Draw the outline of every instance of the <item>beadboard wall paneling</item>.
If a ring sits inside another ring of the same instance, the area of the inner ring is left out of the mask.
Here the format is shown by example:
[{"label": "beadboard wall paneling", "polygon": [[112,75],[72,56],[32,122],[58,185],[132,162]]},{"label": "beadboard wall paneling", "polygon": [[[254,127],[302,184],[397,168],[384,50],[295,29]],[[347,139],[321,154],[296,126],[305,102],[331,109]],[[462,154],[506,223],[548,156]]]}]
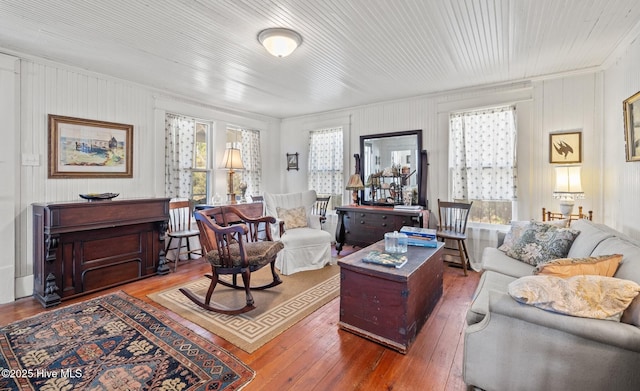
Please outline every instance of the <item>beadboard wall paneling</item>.
[{"label": "beadboard wall paneling", "polygon": [[[438,198],[447,199],[449,194],[448,165],[448,117],[450,112],[509,104],[516,104],[518,127],[518,208],[514,217],[521,219],[541,219],[541,207],[557,210],[557,200],[553,200],[554,170],[548,159],[549,132],[566,129],[581,129],[583,133],[583,181],[587,198],[579,203],[587,210],[594,210],[596,220],[601,221],[599,210],[602,203],[601,179],[597,173],[602,163],[602,153],[599,146],[602,116],[596,113],[602,110],[599,97],[602,93],[600,86],[601,73],[597,72],[528,83],[517,83],[507,86],[474,89],[430,96],[418,97],[350,108],[329,113],[285,119],[282,123],[282,137],[288,141],[308,123],[321,122],[328,116],[351,116],[350,149],[344,153],[349,157],[349,172],[345,172],[345,180],[353,171],[353,153],[359,153],[359,137],[363,135],[415,129],[423,129],[423,148],[428,151],[430,160],[428,187],[429,207],[433,208]],[[306,177],[301,177],[299,181],[289,181],[290,191],[306,189]],[[306,151],[308,147],[306,139],[302,140],[298,136],[299,142],[297,148]],[[343,194],[343,202],[348,202],[349,195],[346,190]]]},{"label": "beadboard wall paneling", "polygon": [[[217,123],[213,137],[215,146],[224,146],[223,137],[227,123],[264,131],[261,135],[263,142],[262,157],[265,162],[264,184],[277,183],[280,172],[274,169],[279,139],[273,136],[279,129],[280,120],[249,113],[223,111],[200,103],[192,102],[128,82],[64,66],[22,59],[20,67],[19,130],[20,153],[38,155],[39,165],[19,167],[19,184],[18,217],[16,223],[16,250],[15,272],[17,283],[23,287],[17,287],[18,297],[30,295],[33,263],[31,203],[79,200],[79,193],[119,192],[119,198],[164,197],[164,113],[168,111],[192,116]],[[77,179],[48,179],[48,114],[52,114],[130,124],[134,125],[133,136],[133,178]],[[214,187],[224,189],[226,170],[214,170]]]},{"label": "beadboard wall paneling", "polygon": [[[120,194],[120,198],[151,197],[164,195],[154,193],[156,182],[163,179],[164,168],[153,160],[155,153],[149,146],[154,145],[156,137],[164,137],[153,132],[153,97],[150,91],[114,80],[102,79],[79,72],[23,60],[21,66],[21,152],[38,155],[41,163],[36,166],[21,166],[20,210],[21,214],[18,224],[19,257],[16,269],[16,276],[32,275],[32,229],[30,204],[39,202],[79,200],[78,194],[87,193],[115,192]],[[122,123],[133,124],[133,179],[48,179],[48,114],[53,114]]]},{"label": "beadboard wall paneling", "polygon": [[15,272],[15,239],[16,235],[14,225],[17,215],[16,205],[18,201],[17,190],[18,176],[17,169],[19,165],[19,144],[17,101],[19,94],[19,58],[0,54],[0,116],[3,120],[0,129],[0,135],[2,142],[0,146],[0,172],[2,172],[2,186],[0,186],[0,248],[2,248],[2,256],[0,256],[0,303],[6,302],[13,299],[15,282],[14,276]]},{"label": "beadboard wall paneling", "polygon": [[640,209],[637,204],[640,193],[640,162],[626,162],[625,156],[623,106],[622,102],[640,90],[640,40],[636,39],[614,64],[604,72],[604,137],[603,148],[604,158],[602,167],[603,179],[603,191],[605,195],[604,216],[604,222],[634,238],[640,240]]}]

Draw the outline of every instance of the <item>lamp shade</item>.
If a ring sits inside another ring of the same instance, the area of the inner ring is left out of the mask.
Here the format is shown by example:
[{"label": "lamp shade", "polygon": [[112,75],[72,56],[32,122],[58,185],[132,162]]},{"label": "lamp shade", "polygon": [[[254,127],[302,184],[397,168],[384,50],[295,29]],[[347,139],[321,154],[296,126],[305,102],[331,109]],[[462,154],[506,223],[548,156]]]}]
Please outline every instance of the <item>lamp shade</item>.
[{"label": "lamp shade", "polygon": [[261,31],[258,36],[258,40],[266,49],[271,55],[278,57],[285,57],[291,54],[302,42],[302,37],[295,31],[283,28],[272,28]]},{"label": "lamp shade", "polygon": [[581,166],[559,166],[555,168],[556,181],[554,191],[554,196],[557,198],[584,198],[584,193],[581,184]]},{"label": "lamp shade", "polygon": [[238,170],[245,169],[242,162],[240,150],[236,148],[227,148],[224,153],[222,163],[222,167],[228,169],[234,170],[235,169],[240,169]]},{"label": "lamp shade", "polygon": [[346,187],[346,190],[364,190],[364,185],[361,179],[359,174],[354,174],[350,176],[348,183]]}]

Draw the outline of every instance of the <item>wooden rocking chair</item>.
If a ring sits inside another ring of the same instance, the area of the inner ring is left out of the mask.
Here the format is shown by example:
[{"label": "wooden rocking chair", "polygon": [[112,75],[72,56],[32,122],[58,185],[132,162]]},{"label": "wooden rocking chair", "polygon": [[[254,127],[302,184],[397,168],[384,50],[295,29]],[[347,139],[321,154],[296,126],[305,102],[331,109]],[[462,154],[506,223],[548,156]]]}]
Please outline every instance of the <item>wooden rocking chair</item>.
[{"label": "wooden rocking chair", "polygon": [[[273,241],[270,230],[266,230],[267,240],[258,240],[258,228],[261,223],[272,224],[276,222],[275,217],[265,216],[256,219],[252,219],[244,215],[237,209],[231,206],[222,206],[198,211],[194,214],[199,228],[202,245],[205,251],[204,257],[211,265],[212,275],[204,275],[212,280],[204,300],[187,289],[181,288],[179,291],[199,306],[210,311],[232,315],[243,313],[255,309],[253,297],[250,290],[262,290],[281,284],[281,280],[275,269],[275,262],[277,254],[284,246],[280,241]],[[225,309],[211,305],[211,297],[218,283],[236,289],[244,289],[246,296],[246,306],[236,309]],[[251,273],[262,268],[270,263],[273,282],[257,287],[250,287]],[[232,275],[232,283],[219,279],[219,275]],[[239,273],[242,277],[243,284],[238,286],[237,279]]]}]

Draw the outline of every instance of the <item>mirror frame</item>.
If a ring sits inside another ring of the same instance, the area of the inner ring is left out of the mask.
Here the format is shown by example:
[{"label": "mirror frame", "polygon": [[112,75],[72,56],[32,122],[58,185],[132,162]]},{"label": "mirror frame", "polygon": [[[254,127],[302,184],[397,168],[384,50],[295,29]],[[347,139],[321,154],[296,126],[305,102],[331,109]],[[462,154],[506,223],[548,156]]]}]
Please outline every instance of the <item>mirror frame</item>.
[{"label": "mirror frame", "polygon": [[[416,149],[419,161],[416,166],[416,179],[418,186],[418,204],[426,208],[428,207],[426,196],[426,189],[427,167],[428,165],[426,152],[422,148],[422,129],[403,131],[364,135],[360,136],[360,165],[359,170],[362,181],[366,184],[366,174],[364,168],[365,141],[370,139],[391,138],[401,136],[409,136],[413,135],[417,136],[417,144]],[[393,207],[394,204],[376,202],[375,200],[365,201],[364,195],[367,189],[360,191],[360,201],[364,205],[388,206]]]}]

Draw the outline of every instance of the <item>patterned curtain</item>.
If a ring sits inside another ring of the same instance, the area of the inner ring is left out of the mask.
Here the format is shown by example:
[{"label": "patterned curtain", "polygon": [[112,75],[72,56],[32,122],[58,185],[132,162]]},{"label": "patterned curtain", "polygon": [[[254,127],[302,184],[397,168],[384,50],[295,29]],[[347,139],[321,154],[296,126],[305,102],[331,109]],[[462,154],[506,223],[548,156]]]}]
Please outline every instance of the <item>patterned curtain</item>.
[{"label": "patterned curtain", "polygon": [[452,173],[452,195],[454,199],[469,200],[515,200],[516,196],[517,175],[516,154],[516,123],[514,106],[507,106],[498,108],[469,112],[450,114],[450,165]]},{"label": "patterned curtain", "polygon": [[189,199],[191,192],[191,170],[193,159],[193,154],[195,127],[195,119],[168,113],[165,118],[165,191],[167,197],[176,198],[184,198]]},{"label": "patterned curtain", "polygon": [[257,195],[261,193],[261,164],[260,141],[260,132],[256,130],[241,129],[241,142],[242,162],[245,168],[242,172],[242,179],[247,185],[246,195]]},{"label": "patterned curtain", "polygon": [[315,130],[310,132],[309,143],[309,152],[308,165],[309,169],[308,178],[308,188],[314,190],[319,194],[331,194],[334,202],[340,202],[344,191],[343,176],[343,131],[342,127]]}]

